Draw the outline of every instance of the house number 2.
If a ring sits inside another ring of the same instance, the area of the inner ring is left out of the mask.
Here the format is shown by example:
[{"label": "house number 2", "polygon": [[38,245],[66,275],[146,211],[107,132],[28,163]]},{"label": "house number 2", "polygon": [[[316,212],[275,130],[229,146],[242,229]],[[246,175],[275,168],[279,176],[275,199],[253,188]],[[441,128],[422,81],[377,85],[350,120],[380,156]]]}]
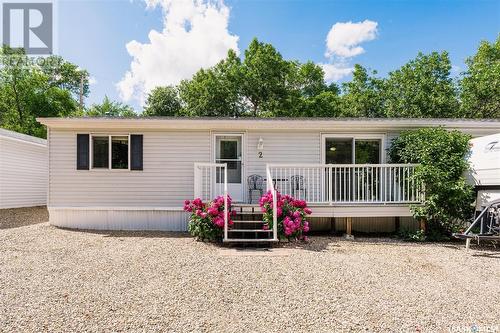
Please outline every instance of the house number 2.
[{"label": "house number 2", "polygon": [[263,152],[258,152],[258,156],[260,160],[261,159],[263,158]]}]

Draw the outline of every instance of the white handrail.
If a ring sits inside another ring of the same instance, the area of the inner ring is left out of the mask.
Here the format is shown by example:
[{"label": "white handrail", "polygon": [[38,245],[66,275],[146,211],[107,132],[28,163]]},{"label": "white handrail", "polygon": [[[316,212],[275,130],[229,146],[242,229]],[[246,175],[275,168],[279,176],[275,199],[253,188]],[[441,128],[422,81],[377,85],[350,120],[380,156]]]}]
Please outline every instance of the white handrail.
[{"label": "white handrail", "polygon": [[401,164],[403,163],[395,164],[386,163],[384,164],[311,164],[303,163],[299,164],[291,163],[281,163],[277,164],[275,163],[271,163],[266,166],[270,168],[281,167],[294,167],[298,168],[305,167],[415,167],[420,165],[418,164],[411,163],[407,164]]},{"label": "white handrail", "polygon": [[269,191],[271,191],[273,199],[273,240],[277,241],[278,240],[277,229],[277,192],[275,188],[273,178],[269,167],[266,167],[267,185],[268,192]]},{"label": "white handrail", "polygon": [[224,163],[224,239],[228,239],[228,194],[227,175],[227,163]]}]

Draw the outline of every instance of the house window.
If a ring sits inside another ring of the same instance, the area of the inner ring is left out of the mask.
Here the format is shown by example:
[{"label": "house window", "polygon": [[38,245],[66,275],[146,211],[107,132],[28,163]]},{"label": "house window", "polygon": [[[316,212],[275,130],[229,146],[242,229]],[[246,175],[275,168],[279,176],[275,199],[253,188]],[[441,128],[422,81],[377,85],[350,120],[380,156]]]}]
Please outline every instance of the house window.
[{"label": "house window", "polygon": [[129,153],[128,142],[128,136],[111,136],[112,146],[112,169],[128,169],[128,157]]},{"label": "house window", "polygon": [[381,145],[382,139],[376,138],[339,137],[331,137],[325,136],[325,164],[381,164]]},{"label": "house window", "polygon": [[91,137],[92,139],[92,169],[106,169],[129,170],[129,135],[120,135],[106,136],[96,135]]},{"label": "house window", "polygon": [[109,168],[109,136],[92,136],[92,146],[93,156],[92,162],[93,160],[92,167],[95,168]]}]

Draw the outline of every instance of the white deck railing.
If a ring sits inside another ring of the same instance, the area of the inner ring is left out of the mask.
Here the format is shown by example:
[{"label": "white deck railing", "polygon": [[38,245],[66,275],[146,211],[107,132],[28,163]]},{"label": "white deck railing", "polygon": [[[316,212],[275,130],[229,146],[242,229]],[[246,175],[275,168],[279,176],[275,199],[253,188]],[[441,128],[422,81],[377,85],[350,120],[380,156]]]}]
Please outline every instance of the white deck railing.
[{"label": "white deck railing", "polygon": [[195,163],[194,168],[194,197],[199,198],[206,202],[212,200],[218,196],[224,196],[224,239],[228,239],[228,198],[227,175],[227,164],[207,163]]},{"label": "white deck railing", "polygon": [[415,164],[282,164],[267,164],[267,175],[268,189],[276,190],[283,194],[288,194],[298,199],[302,199],[312,204],[403,204],[420,203],[424,198],[423,186],[415,180]]},{"label": "white deck railing", "polygon": [[277,225],[277,192],[275,187],[270,185],[273,184],[272,178],[273,180],[272,175],[269,167],[267,167],[266,170],[266,176],[268,181],[267,186],[267,191],[271,191],[273,199],[273,240],[278,240]]}]

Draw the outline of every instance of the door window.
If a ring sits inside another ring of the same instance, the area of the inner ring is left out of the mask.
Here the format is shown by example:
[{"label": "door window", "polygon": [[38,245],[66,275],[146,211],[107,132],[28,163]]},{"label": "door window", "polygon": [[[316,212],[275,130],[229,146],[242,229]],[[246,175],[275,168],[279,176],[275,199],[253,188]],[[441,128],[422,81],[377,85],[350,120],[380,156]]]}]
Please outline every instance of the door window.
[{"label": "door window", "polygon": [[326,138],[326,145],[325,143],[326,151],[326,164],[352,164],[352,152],[353,154],[352,144],[353,140],[350,138]]},{"label": "door window", "polygon": [[221,137],[218,138],[217,153],[216,163],[227,163],[227,169],[228,183],[241,183],[242,176],[241,145],[241,138],[225,138]]},{"label": "door window", "polygon": [[355,140],[355,164],[380,164],[380,140],[358,139],[360,140]]}]

